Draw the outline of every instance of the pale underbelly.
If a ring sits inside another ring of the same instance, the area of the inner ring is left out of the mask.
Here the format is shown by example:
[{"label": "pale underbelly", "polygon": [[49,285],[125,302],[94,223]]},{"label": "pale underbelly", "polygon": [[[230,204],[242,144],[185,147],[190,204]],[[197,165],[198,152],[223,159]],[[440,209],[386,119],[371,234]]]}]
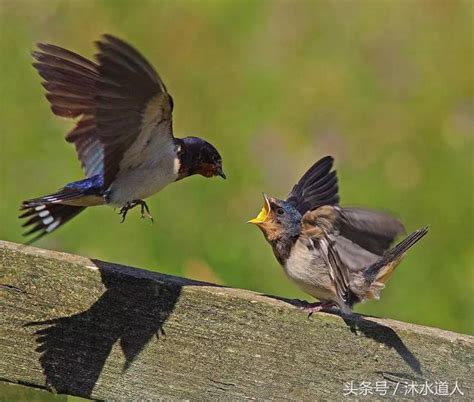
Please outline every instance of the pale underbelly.
[{"label": "pale underbelly", "polygon": [[163,189],[167,185],[175,181],[177,177],[172,168],[160,166],[152,169],[135,169],[126,171],[119,176],[110,187],[109,198],[109,204],[121,206],[131,201],[147,198]]},{"label": "pale underbelly", "polygon": [[319,256],[309,253],[308,253],[306,249],[304,253],[292,253],[292,254],[283,267],[285,272],[289,279],[293,281],[298,287],[306,293],[320,300],[328,301],[333,300],[336,298],[334,287],[327,268],[324,261]]}]

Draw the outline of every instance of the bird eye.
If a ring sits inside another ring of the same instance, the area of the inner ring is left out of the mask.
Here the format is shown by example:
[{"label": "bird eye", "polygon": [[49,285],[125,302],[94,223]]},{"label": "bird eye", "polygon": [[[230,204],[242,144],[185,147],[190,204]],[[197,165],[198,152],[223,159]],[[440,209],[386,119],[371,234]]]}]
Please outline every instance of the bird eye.
[{"label": "bird eye", "polygon": [[284,214],[285,210],[284,212],[283,208],[278,208],[276,211],[279,216],[280,214],[280,216]]}]

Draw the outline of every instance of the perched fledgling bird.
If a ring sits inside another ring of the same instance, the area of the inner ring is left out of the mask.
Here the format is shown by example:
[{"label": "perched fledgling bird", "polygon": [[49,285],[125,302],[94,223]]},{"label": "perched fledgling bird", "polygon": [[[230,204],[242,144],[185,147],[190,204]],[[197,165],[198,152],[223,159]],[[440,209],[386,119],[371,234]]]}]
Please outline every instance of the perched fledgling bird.
[{"label": "perched fledgling bird", "polygon": [[23,202],[21,208],[24,212],[19,218],[30,218],[22,226],[32,226],[25,235],[37,234],[30,242],[58,228],[88,207],[106,204],[121,208],[122,222],[130,209],[140,204],[142,217],[147,216],[152,220],[147,204],[143,200],[159,191],[169,184],[195,174],[199,174],[205,177],[220,176],[225,179],[221,156],[214,146],[199,137],[174,138],[172,127],[173,100],[158,74],[145,58],[130,45],[112,35],[104,35],[97,43],[96,63],[63,48],[49,44],[38,44],[39,51],[31,52],[36,61],[33,65],[44,80],[42,84],[47,92],[46,96],[55,115],[68,118],[78,118],[76,126],[66,137],[66,141],[73,143],[87,178],[66,185],[56,193]]},{"label": "perched fledgling bird", "polygon": [[401,260],[405,252],[426,234],[429,229],[425,228],[414,232],[392,249],[387,251],[396,236],[404,232],[404,227],[398,220],[384,213],[365,209],[340,207],[336,171],[332,171],[333,158],[328,156],[315,163],[292,189],[286,201],[273,198],[264,194],[264,206],[257,217],[249,221],[260,228],[287,276],[293,281],[306,293],[320,300],[321,303],[307,304],[304,309],[311,313],[336,304],[344,314],[349,314],[354,304],[369,299],[378,298],[388,279]]}]

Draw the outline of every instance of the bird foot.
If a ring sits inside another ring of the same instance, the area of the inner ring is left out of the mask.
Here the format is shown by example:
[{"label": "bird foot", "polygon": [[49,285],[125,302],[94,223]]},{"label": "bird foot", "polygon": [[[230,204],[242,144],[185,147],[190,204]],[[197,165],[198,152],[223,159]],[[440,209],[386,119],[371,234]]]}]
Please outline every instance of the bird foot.
[{"label": "bird foot", "polygon": [[141,200],[134,200],[130,202],[128,202],[120,209],[119,213],[122,217],[121,223],[123,223],[129,210],[130,210],[139,205],[140,205],[141,209],[141,217],[142,219],[147,218],[153,223],[154,221],[149,209],[145,201]]},{"label": "bird foot", "polygon": [[301,306],[297,307],[308,314],[308,318],[310,318],[313,313],[318,312],[327,308],[333,307],[335,303],[329,302],[321,302],[311,303],[304,301],[300,301]]}]

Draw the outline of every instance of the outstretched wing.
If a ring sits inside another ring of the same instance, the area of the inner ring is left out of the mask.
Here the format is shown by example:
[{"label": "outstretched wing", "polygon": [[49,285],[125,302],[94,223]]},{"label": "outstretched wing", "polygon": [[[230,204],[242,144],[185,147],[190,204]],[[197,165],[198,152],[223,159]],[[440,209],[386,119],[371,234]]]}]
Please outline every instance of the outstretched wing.
[{"label": "outstretched wing", "polygon": [[[360,208],[344,208],[338,207],[339,200],[337,178],[336,171],[332,170],[334,160],[331,156],[326,156],[315,163],[303,176],[293,188],[286,201],[293,204],[301,214],[306,216],[309,222],[319,216],[318,222],[323,222],[321,215],[332,213],[331,230],[337,231],[338,235],[337,245],[340,250],[341,258],[346,259],[350,267],[357,267],[364,263],[369,262],[365,252],[380,256],[390,247],[396,237],[404,232],[404,228],[400,221],[388,214],[383,212]],[[362,249],[364,253],[360,254]]]},{"label": "outstretched wing", "polygon": [[74,118],[81,117],[75,128],[66,136],[66,141],[74,143],[78,157],[87,177],[91,177],[103,173],[103,147],[97,135],[94,113],[95,109],[95,99],[99,77],[98,65],[70,51],[51,44],[38,44],[39,51],[32,52],[32,56],[36,61],[33,65],[44,80],[42,84],[47,92],[46,97],[51,105],[51,109],[55,115],[68,118]]},{"label": "outstretched wing", "polygon": [[172,116],[173,102],[158,74],[143,56],[135,49],[123,41],[110,35],[104,35],[101,41],[96,42],[99,52],[97,56],[100,79],[97,87],[95,119],[100,140],[104,145],[104,183],[105,189],[109,186],[120,169],[135,166],[143,162],[143,152],[154,136],[160,137],[164,142],[173,141],[172,126]]},{"label": "outstretched wing", "polygon": [[353,274],[359,272],[377,262],[386,251],[396,236],[404,231],[403,227],[399,221],[389,215],[376,211],[352,209],[345,210],[337,206],[325,205],[304,214],[302,218],[302,234],[310,238],[318,249],[325,262],[339,298],[350,304],[351,293],[348,288]]},{"label": "outstretched wing", "polygon": [[385,213],[363,209],[352,208],[348,209],[326,205],[304,214],[302,220],[302,228],[303,232],[318,238],[326,237],[330,238],[343,266],[352,272],[356,272],[374,263],[386,252],[396,237],[405,231],[403,225],[395,218]]},{"label": "outstretched wing", "polygon": [[286,201],[292,203],[302,215],[308,211],[313,210],[323,205],[335,205],[339,203],[338,188],[336,171],[331,171],[333,166],[334,159],[330,156],[326,156],[318,161],[307,171],[293,188],[289,194]]},{"label": "outstretched wing", "polygon": [[347,208],[345,207],[340,209],[340,215],[339,226],[341,236],[346,239],[377,255],[382,255],[389,249],[396,237],[404,233],[405,229],[401,222],[394,217],[384,212],[360,208]]},{"label": "outstretched wing", "polygon": [[68,50],[50,44],[38,44],[40,51],[31,53],[37,61],[34,66],[45,81],[43,85],[47,91],[47,96],[54,114],[64,117],[80,119],[76,126],[66,137],[67,141],[74,143],[80,160],[88,177],[103,173],[105,189],[109,186],[121,168],[126,168],[143,162],[143,151],[154,137],[160,137],[163,141],[154,141],[155,146],[161,146],[167,142],[173,141],[172,126],[172,116],[173,102],[158,74],[139,52],[123,41],[110,35],[105,35],[96,44],[100,52],[96,55],[98,63],[90,61]]}]

